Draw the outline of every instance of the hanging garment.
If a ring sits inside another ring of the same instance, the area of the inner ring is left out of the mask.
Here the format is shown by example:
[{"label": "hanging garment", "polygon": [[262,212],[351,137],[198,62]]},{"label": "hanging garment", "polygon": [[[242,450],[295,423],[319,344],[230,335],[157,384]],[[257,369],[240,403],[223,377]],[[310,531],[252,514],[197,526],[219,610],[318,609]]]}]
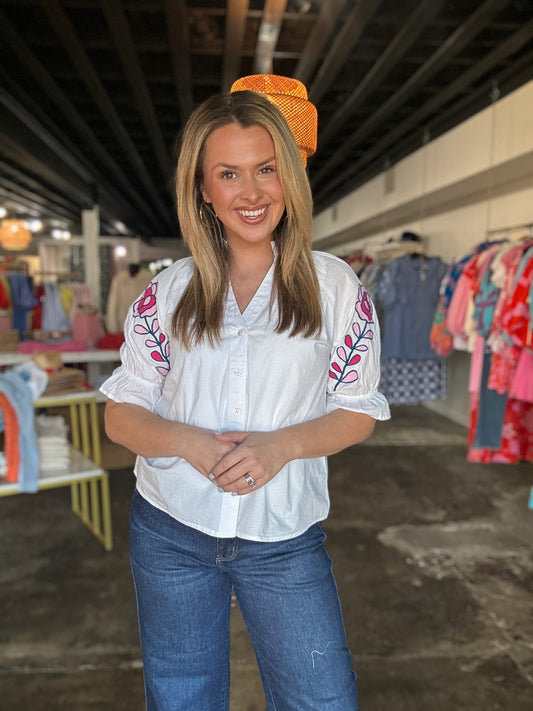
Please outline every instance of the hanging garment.
[{"label": "hanging garment", "polygon": [[125,320],[131,305],[144,291],[150,282],[152,277],[151,273],[146,269],[140,269],[137,273],[133,275],[127,270],[119,272],[112,280],[107,303],[105,324],[108,332],[113,333],[123,331]]},{"label": "hanging garment", "polygon": [[430,342],[432,347],[436,353],[443,357],[448,357],[454,347],[454,337],[450,331],[448,321],[448,316],[451,302],[457,287],[460,278],[468,262],[478,253],[487,249],[492,243],[487,242],[479,245],[471,252],[464,256],[455,260],[448,269],[443,279],[439,292],[439,298],[432,326],[430,332]]},{"label": "hanging garment", "polygon": [[382,358],[381,363],[381,378],[379,388],[388,401],[390,405],[412,405],[434,400],[446,398],[446,378],[447,374],[444,362],[437,360],[420,360],[389,358]]},{"label": "hanging garment", "polygon": [[28,276],[23,274],[10,274],[9,279],[11,290],[13,314],[13,327],[19,331],[19,337],[23,340],[27,325],[27,315],[38,303],[32,291]]},{"label": "hanging garment", "polygon": [[77,341],[85,343],[88,348],[95,348],[103,334],[103,330],[100,318],[97,312],[96,301],[92,292],[89,286],[82,283],[73,282],[69,285],[72,290],[73,297],[70,304],[69,317],[71,325],[73,338]]},{"label": "hanging garment", "polygon": [[383,271],[377,291],[377,299],[384,312],[382,357],[419,360],[440,360],[441,356],[432,349],[429,337],[438,300],[440,286],[447,266],[438,257],[428,258],[418,255],[410,255],[391,261]]},{"label": "hanging garment", "polygon": [[474,443],[479,412],[479,393],[474,393],[471,398],[469,441],[467,459],[472,462],[487,463],[500,463],[513,464],[522,461],[533,462],[533,403],[522,402],[513,398],[508,397],[503,422],[500,448],[495,450],[476,447]]},{"label": "hanging garment", "polygon": [[10,309],[11,305],[11,291],[9,283],[5,274],[0,275],[0,276],[0,310],[5,310]]},{"label": "hanging garment", "polygon": [[533,286],[533,255],[529,257],[529,252],[525,256],[517,271],[514,289],[507,303],[506,309],[502,316],[501,323],[502,329],[509,341],[522,347],[533,348],[531,313],[529,301],[531,290]]},{"label": "hanging garment", "polygon": [[71,332],[70,324],[61,297],[60,288],[58,284],[54,282],[45,283],[45,294],[42,309],[42,331],[65,334]]},{"label": "hanging garment", "polygon": [[515,278],[522,259],[529,246],[527,243],[518,243],[505,252],[494,269],[492,279],[496,285],[501,285],[501,290],[494,311],[491,330],[488,340],[488,344],[493,351],[498,352],[506,342],[503,331],[502,322],[504,315],[508,309],[508,305],[514,290]]},{"label": "hanging garment", "polygon": [[510,396],[524,402],[533,403],[533,351],[523,347],[520,355],[509,391]]},{"label": "hanging garment", "polygon": [[42,310],[43,304],[45,297],[45,288],[43,284],[38,284],[35,289],[35,293],[37,304],[33,311],[32,316],[32,330],[41,330],[42,324]]}]

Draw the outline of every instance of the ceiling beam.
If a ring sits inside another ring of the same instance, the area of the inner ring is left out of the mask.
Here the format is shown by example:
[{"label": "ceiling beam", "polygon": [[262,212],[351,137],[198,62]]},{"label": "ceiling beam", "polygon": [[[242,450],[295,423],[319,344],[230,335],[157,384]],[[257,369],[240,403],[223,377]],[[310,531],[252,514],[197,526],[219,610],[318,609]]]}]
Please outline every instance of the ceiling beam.
[{"label": "ceiling beam", "polygon": [[240,67],[247,16],[249,4],[249,0],[228,0],[227,4],[223,66],[222,89],[223,92],[228,92],[232,84],[240,75]]},{"label": "ceiling beam", "polygon": [[307,85],[320,58],[336,27],[337,20],[345,5],[346,0],[325,0],[318,16],[309,35],[293,76],[302,82]]},{"label": "ceiling beam", "polygon": [[[381,139],[364,152],[360,158],[355,161],[346,169],[328,180],[327,185],[322,192],[317,194],[316,198],[318,202],[327,196],[338,186],[347,182],[372,161],[378,159],[390,146],[395,144],[403,136],[417,127],[421,126],[426,119],[458,97],[463,96],[465,91],[475,82],[488,73],[527,44],[533,37],[533,19],[521,27],[521,28],[446,87],[437,93],[423,105],[398,124]],[[467,100],[463,97],[458,104]],[[452,107],[449,112],[458,110]]]},{"label": "ceiling beam", "polygon": [[[3,91],[4,97],[9,96],[7,105],[10,109],[27,128],[33,132],[39,141],[49,146],[58,156],[65,163],[72,166],[92,187],[93,201],[108,202],[111,208],[121,215],[121,221],[135,225],[135,232],[150,230],[145,214],[140,208],[139,204],[130,200],[122,193],[118,191],[108,175],[104,176],[93,162],[89,163],[86,156],[51,119],[49,115],[45,113],[42,107],[20,89],[13,80],[0,69],[0,78],[6,87],[12,87],[12,91],[18,93],[18,99],[8,93],[7,89]],[[29,177],[24,181],[28,183]]]},{"label": "ceiling beam", "polygon": [[445,0],[426,0],[420,3],[393,39],[387,46],[363,79],[331,118],[319,134],[319,142],[321,151],[349,118],[354,114],[364,101],[383,81],[414,44],[443,6]]},{"label": "ceiling beam", "polygon": [[[457,54],[478,34],[486,27],[510,0],[485,0],[452,34],[441,46],[407,81],[345,140],[342,146],[333,153],[312,177],[314,186],[339,164],[345,160],[351,150],[379,125],[389,117],[417,91],[422,87]],[[333,179],[337,184],[340,180],[337,172]]]},{"label": "ceiling beam", "polygon": [[168,148],[165,144],[152,99],[138,56],[128,20],[120,0],[106,0],[102,4],[103,9],[114,43],[116,51],[120,58],[124,71],[135,97],[138,111],[142,117],[165,183],[169,180],[172,170]]},{"label": "ceiling beam", "polygon": [[36,193],[4,177],[0,177],[0,189],[2,194],[14,197],[22,201],[27,207],[32,217],[49,218],[61,217],[72,222],[77,222],[80,218],[80,214],[75,204],[68,209],[56,205],[50,206],[49,202],[43,198],[40,190]]},{"label": "ceiling beam", "polygon": [[254,59],[254,73],[263,74],[273,73],[273,55],[278,39],[285,10],[287,4],[287,0],[266,0],[257,39],[256,48]]},{"label": "ceiling beam", "polygon": [[119,143],[133,169],[138,180],[144,186],[160,217],[162,222],[169,229],[176,231],[169,217],[168,210],[164,205],[146,167],[110,98],[91,62],[59,0],[41,0],[41,6],[57,35],[77,69],[80,77],[87,87],[92,97]]},{"label": "ceiling beam", "polygon": [[364,0],[356,3],[342,27],[311,85],[309,92],[309,97],[312,102],[317,104],[327,92],[338,73],[359,40],[364,30],[381,4],[382,0]]},{"label": "ceiling beam", "polygon": [[188,11],[185,0],[165,0],[164,4],[167,26],[168,38],[175,83],[180,111],[180,122],[183,127],[194,109],[192,73],[190,59],[190,48]]},{"label": "ceiling beam", "polygon": [[59,209],[70,209],[73,203],[64,196],[50,190],[40,182],[36,180],[29,175],[20,170],[14,166],[9,164],[4,161],[0,160],[0,172],[4,177],[9,176],[18,184],[22,184],[28,189],[35,194],[39,194],[47,203]]},{"label": "ceiling beam", "polygon": [[49,167],[55,164],[50,153],[46,156],[42,151],[38,158],[36,154],[34,138],[19,125],[14,135],[8,135],[10,130],[6,128],[6,123],[2,117],[2,131],[0,135],[0,155],[9,160],[13,161],[34,176],[60,191],[63,195],[70,195],[81,205],[88,207],[92,204],[90,186],[81,184],[71,172],[61,176],[55,167]]},{"label": "ceiling beam", "polygon": [[116,183],[124,192],[126,198],[139,207],[152,223],[152,227],[160,227],[160,222],[151,208],[137,192],[123,172],[104,148],[85,121],[64,93],[28,47],[22,35],[14,28],[6,14],[0,9],[0,37],[6,43],[25,69],[33,78],[47,96],[58,108],[62,115],[72,126],[81,139],[82,143],[87,147],[108,170]]}]

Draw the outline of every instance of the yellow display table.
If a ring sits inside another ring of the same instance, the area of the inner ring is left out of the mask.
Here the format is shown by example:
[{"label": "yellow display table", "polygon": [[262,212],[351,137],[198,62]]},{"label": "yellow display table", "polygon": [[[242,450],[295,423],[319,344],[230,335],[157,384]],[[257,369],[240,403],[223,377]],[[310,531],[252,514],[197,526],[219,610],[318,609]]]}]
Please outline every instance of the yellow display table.
[{"label": "yellow display table", "polygon": [[[68,407],[70,416],[70,465],[68,471],[42,471],[38,481],[38,490],[70,486],[72,510],[102,544],[107,551],[111,550],[113,545],[109,481],[109,473],[101,468],[101,460],[100,437],[96,396],[95,391],[83,391],[69,394],[39,398],[34,404],[36,409],[41,410],[52,407]],[[0,497],[20,494],[18,483],[0,481]]]}]

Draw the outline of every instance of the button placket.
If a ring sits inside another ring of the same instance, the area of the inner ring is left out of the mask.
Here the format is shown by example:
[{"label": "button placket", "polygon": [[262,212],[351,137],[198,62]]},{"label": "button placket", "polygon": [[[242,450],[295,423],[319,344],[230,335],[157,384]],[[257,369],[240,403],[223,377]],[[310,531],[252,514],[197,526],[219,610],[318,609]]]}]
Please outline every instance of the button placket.
[{"label": "button placket", "polygon": [[246,371],[248,340],[248,334],[246,329],[241,326],[236,329],[236,337],[233,341],[230,353],[230,383],[229,392],[228,413],[232,421],[232,426],[238,430],[244,430],[245,417],[246,413]]}]

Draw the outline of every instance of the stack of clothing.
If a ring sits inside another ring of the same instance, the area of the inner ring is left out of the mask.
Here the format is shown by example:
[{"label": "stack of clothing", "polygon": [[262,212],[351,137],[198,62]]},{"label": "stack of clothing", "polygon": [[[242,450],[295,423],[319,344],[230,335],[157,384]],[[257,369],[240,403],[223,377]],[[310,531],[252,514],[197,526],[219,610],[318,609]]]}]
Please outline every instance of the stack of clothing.
[{"label": "stack of clothing", "polygon": [[40,466],[42,472],[63,472],[68,470],[70,466],[69,444],[68,437],[68,427],[64,418],[58,414],[54,416],[41,414],[36,419],[36,430],[39,450]]},{"label": "stack of clothing", "polygon": [[4,452],[6,461],[5,478],[12,483],[18,482],[20,492],[35,493],[38,489],[39,467],[39,459],[37,441],[34,422],[33,395],[25,380],[17,372],[9,371],[0,374],[0,409],[2,414],[1,423],[4,434]]}]

